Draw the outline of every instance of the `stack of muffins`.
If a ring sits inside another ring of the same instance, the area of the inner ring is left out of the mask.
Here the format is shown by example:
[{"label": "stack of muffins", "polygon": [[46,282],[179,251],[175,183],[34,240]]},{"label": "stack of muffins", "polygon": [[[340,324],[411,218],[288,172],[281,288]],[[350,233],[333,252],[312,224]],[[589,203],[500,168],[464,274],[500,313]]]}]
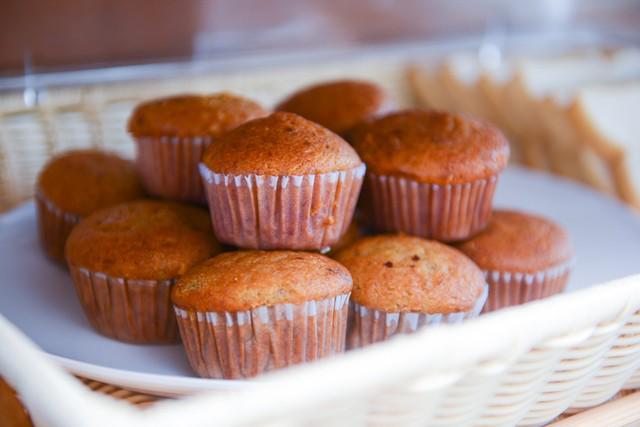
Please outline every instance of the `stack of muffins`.
[{"label": "stack of muffins", "polygon": [[[136,165],[98,151],[76,151],[53,159],[41,173],[37,186],[40,237],[47,254],[55,260],[66,261],[87,319],[98,332],[115,339],[138,344],[182,342],[193,370],[202,377],[245,378],[278,368],[309,361],[413,331],[425,325],[460,322],[479,313],[542,298],[564,290],[574,255],[566,232],[547,219],[518,212],[492,210],[493,193],[510,154],[507,141],[493,125],[465,115],[433,111],[406,110],[393,112],[387,94],[374,83],[344,80],[304,88],[282,101],[271,114],[254,101],[230,94],[176,96],[142,103],[130,117],[129,130],[138,146]],[[358,221],[352,221],[358,204]]]}]

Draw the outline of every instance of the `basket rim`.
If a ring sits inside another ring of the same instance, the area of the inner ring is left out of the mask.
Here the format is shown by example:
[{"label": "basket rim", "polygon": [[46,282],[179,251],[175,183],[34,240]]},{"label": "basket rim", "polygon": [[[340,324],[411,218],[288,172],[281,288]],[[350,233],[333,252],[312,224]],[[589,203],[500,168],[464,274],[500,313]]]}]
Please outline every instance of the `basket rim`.
[{"label": "basket rim", "polygon": [[[459,325],[448,325],[437,328],[426,328],[416,333],[318,362],[265,375],[255,381],[261,386],[228,394],[207,393],[175,401],[163,401],[144,412],[144,422],[158,426],[168,426],[176,422],[205,425],[213,410],[219,423],[246,423],[305,409],[355,394],[367,399],[374,390],[406,381],[421,389],[437,388],[438,384],[449,383],[465,375],[465,368],[480,365],[490,370],[503,363],[504,367],[544,338],[559,337],[559,344],[566,345],[575,331],[577,340],[584,335],[584,330],[604,321],[621,322],[640,307],[640,275],[635,275],[567,294],[560,295],[519,307],[498,311]],[[68,388],[68,401],[90,407],[95,404],[102,412],[112,404],[103,405],[101,401],[89,403],[88,390],[72,387],[68,376],[0,314],[0,337],[7,345],[0,348],[0,370],[5,378],[21,392],[28,407],[32,408],[42,404],[42,389],[49,387]],[[426,366],[435,375],[416,379],[415,374]],[[14,359],[18,356],[32,363],[29,370],[16,368],[22,365]],[[117,409],[106,421],[128,416]],[[254,411],[245,411],[247,402],[252,402]],[[48,408],[54,412],[66,405]],[[562,332],[558,331],[557,325],[562,325]]]}]

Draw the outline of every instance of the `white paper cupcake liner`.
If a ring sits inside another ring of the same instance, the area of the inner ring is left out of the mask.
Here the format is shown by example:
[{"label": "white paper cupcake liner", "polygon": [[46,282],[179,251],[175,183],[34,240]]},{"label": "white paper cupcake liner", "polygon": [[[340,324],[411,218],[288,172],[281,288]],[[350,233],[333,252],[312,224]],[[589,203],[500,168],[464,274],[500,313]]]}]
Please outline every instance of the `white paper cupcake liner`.
[{"label": "white paper cupcake liner", "polygon": [[137,144],[137,152],[136,161],[138,170],[145,189],[150,194],[165,198],[205,204],[206,200],[198,167],[205,149],[212,143],[212,137],[144,137],[135,139]]},{"label": "white paper cupcake liner", "polygon": [[347,335],[347,349],[353,349],[366,346],[374,343],[387,340],[395,335],[412,333],[425,326],[441,324],[454,324],[479,315],[487,299],[488,293],[488,286],[484,285],[482,293],[471,311],[450,313],[446,314],[409,312],[388,312],[376,309],[368,308],[353,301],[350,302],[349,323]]},{"label": "white paper cupcake liner", "polygon": [[46,254],[53,259],[60,262],[65,262],[64,250],[66,241],[73,228],[83,219],[80,215],[63,211],[41,193],[40,189],[36,189],[35,197],[37,209],[38,225],[39,235],[41,244]]},{"label": "white paper cupcake liner", "polygon": [[282,304],[236,312],[205,312],[189,311],[174,306],[182,339],[189,362],[195,372],[202,377],[213,378],[244,378],[253,377],[264,372],[318,359],[344,351],[348,312],[349,293],[324,300],[306,302],[301,304]]},{"label": "white paper cupcake liner", "polygon": [[93,328],[103,335],[122,341],[136,343],[172,343],[178,340],[177,326],[174,313],[170,299],[170,293],[174,280],[135,280],[109,277],[103,273],[92,272],[86,269],[69,265],[70,270],[77,293],[86,316]]},{"label": "white paper cupcake liner", "polygon": [[235,175],[216,173],[201,163],[200,169],[208,199],[213,227],[217,238],[222,242],[243,248],[316,250],[330,246],[338,241],[348,227],[352,219],[365,172],[364,164],[348,170],[319,174],[296,176]]},{"label": "white paper cupcake liner", "polygon": [[484,313],[510,306],[517,305],[544,298],[563,292],[567,284],[571,271],[575,264],[575,260],[569,261],[536,273],[504,272],[492,270],[483,270],[486,280],[489,285],[489,294],[483,312]]},{"label": "white paper cupcake liner", "polygon": [[365,210],[364,214],[372,227],[381,232],[401,232],[422,237],[445,241],[457,241],[466,239],[485,228],[491,215],[493,197],[498,180],[498,175],[468,183],[443,185],[418,182],[407,178],[383,175],[379,175],[369,172],[366,179],[364,191]]}]

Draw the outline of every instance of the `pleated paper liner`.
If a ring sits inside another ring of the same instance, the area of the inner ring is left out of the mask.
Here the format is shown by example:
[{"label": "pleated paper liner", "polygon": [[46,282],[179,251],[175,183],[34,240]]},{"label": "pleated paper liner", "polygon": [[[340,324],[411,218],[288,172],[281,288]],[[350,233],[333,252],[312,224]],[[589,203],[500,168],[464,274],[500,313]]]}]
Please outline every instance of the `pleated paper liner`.
[{"label": "pleated paper liner", "polygon": [[268,371],[305,362],[309,362],[344,351],[347,322],[349,293],[318,301],[308,301],[301,304],[282,304],[271,306],[264,306],[245,311],[233,312],[202,312],[190,311],[175,307],[180,332],[189,362],[195,372],[202,377],[215,378],[246,378],[255,376]]},{"label": "pleated paper liner", "polygon": [[211,137],[143,137],[136,139],[137,147],[136,164],[144,186],[147,192],[155,196],[189,202],[204,204],[206,200],[198,167],[203,154],[212,141]]},{"label": "pleated paper liner", "polygon": [[489,285],[489,294],[484,308],[482,312],[485,313],[509,306],[518,305],[544,298],[563,292],[566,287],[570,274],[575,262],[573,260],[536,273],[505,272],[490,270],[484,270],[486,280]]},{"label": "pleated paper liner", "polygon": [[298,176],[235,175],[215,173],[201,163],[200,168],[208,199],[213,227],[218,239],[225,243],[244,248],[306,250],[322,249],[336,243],[346,230],[351,222],[365,172],[364,164],[348,170]]},{"label": "pleated paper liner", "polygon": [[487,299],[489,286],[485,285],[481,294],[472,310],[465,312],[456,312],[447,314],[410,312],[390,312],[366,307],[353,301],[350,302],[349,323],[347,335],[347,349],[353,349],[366,346],[373,343],[387,340],[395,335],[411,333],[423,327],[440,324],[454,324],[479,315]]},{"label": "pleated paper liner", "polygon": [[70,270],[76,290],[85,314],[93,328],[103,335],[122,341],[134,343],[149,344],[173,343],[178,341],[178,334],[176,321],[170,298],[170,290],[175,280],[135,280],[110,277],[102,273],[91,272],[86,269],[70,265]]},{"label": "pleated paper liner", "polygon": [[457,241],[466,239],[485,228],[490,218],[493,198],[498,179],[497,175],[467,183],[442,185],[418,182],[407,178],[374,174],[369,171],[364,187],[364,214],[371,227],[382,232],[401,232],[422,237],[445,241]]},{"label": "pleated paper liner", "polygon": [[82,217],[78,215],[62,211],[37,189],[35,196],[37,211],[39,236],[41,244],[47,255],[54,260],[64,263],[65,261],[64,250],[66,241],[73,228],[81,221]]}]

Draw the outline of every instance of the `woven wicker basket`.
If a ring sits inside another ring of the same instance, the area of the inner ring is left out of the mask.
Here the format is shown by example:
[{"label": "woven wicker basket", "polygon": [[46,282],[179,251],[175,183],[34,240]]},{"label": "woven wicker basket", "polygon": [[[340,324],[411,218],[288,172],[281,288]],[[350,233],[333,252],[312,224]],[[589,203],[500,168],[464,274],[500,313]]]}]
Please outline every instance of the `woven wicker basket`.
[{"label": "woven wicker basket", "polygon": [[[640,387],[640,275],[487,316],[459,326],[436,328],[314,364],[294,368],[263,377],[258,388],[227,395],[206,395],[174,401],[161,401],[143,412],[89,391],[81,383],[58,369],[6,320],[0,317],[0,374],[18,390],[36,421],[48,426],[161,426],[332,425],[383,425],[486,426],[537,425],[548,422],[567,410],[574,412],[605,402],[622,389]],[[109,84],[47,90],[36,107],[25,107],[21,92],[0,96],[0,209],[8,209],[31,197],[36,173],[52,154],[72,147],[100,146],[132,156],[133,144],[124,129],[127,115],[139,100],[168,93],[228,90],[248,95],[270,105],[291,88],[324,78],[362,75],[386,85],[401,106],[411,101],[401,62],[370,60],[314,65],[312,74],[307,66],[265,69],[238,74],[222,73],[152,81]]]}]

